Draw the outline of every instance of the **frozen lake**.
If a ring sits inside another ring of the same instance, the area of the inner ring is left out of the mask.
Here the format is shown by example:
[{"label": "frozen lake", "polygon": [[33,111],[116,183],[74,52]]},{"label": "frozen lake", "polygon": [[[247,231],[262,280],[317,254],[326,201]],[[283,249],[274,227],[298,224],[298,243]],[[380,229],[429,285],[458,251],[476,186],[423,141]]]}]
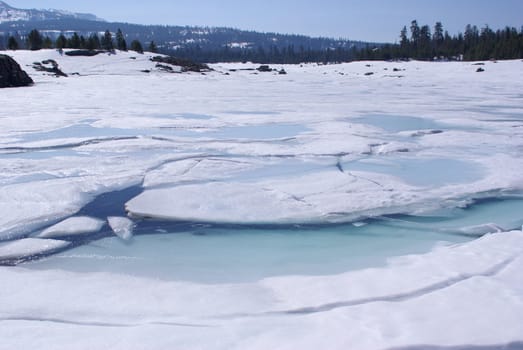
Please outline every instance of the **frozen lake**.
[{"label": "frozen lake", "polygon": [[[12,52],[37,83],[29,89],[5,89],[0,96],[0,211],[0,326],[0,336],[9,348],[55,349],[58,342],[68,348],[161,349],[183,347],[189,349],[414,349],[423,345],[448,348],[519,346],[523,340],[523,279],[523,179],[523,106],[521,97],[523,64],[519,61],[485,62],[482,74],[469,62],[355,62],[351,64],[284,66],[287,75],[252,73],[253,64],[217,64],[209,74],[169,74],[158,70],[148,56],[121,52],[87,58],[61,56],[52,50]],[[54,58],[65,73],[80,72],[67,78],[55,78],[32,70],[32,62]],[[402,71],[401,77],[389,75],[396,68]]]}]

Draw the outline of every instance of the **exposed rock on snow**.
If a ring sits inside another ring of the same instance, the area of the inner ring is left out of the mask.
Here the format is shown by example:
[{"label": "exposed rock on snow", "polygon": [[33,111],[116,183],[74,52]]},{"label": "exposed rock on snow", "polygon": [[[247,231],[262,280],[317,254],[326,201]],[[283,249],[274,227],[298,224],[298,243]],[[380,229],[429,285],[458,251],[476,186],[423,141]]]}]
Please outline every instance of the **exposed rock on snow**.
[{"label": "exposed rock on snow", "polygon": [[[190,60],[186,59],[177,58],[172,56],[156,56],[150,59],[154,62],[162,63],[174,66],[178,66],[182,68],[182,71],[186,72],[190,71],[191,72],[207,72],[212,70],[208,65],[194,62]],[[169,70],[164,67],[170,67],[168,66],[162,65],[162,69]],[[171,70],[174,70],[170,66]]]},{"label": "exposed rock on snow", "polygon": [[27,73],[21,69],[20,65],[12,58],[6,55],[0,54],[0,88],[15,87],[19,87],[28,86],[33,84],[33,80],[29,77]]},{"label": "exposed rock on snow", "polygon": [[3,261],[15,260],[33,256],[36,255],[51,253],[66,247],[71,243],[65,241],[49,239],[30,238],[26,238],[0,245],[0,263]]},{"label": "exposed rock on snow", "polygon": [[95,56],[101,53],[103,53],[106,51],[96,50],[70,50],[72,51],[67,51],[66,50],[65,55],[75,57],[82,56],[86,57],[90,57]]},{"label": "exposed rock on snow", "polygon": [[67,236],[88,234],[89,233],[95,233],[101,230],[105,223],[104,221],[97,219],[89,217],[72,217],[42,231],[37,237],[42,238],[50,238]]},{"label": "exposed rock on snow", "polygon": [[51,73],[58,77],[65,77],[69,76],[62,71],[61,71],[58,64],[55,60],[51,59],[50,59],[40,62],[36,62],[33,64],[33,68],[38,71],[46,72]]},{"label": "exposed rock on snow", "polygon": [[256,70],[260,72],[272,72],[272,70],[269,65],[262,65],[260,66],[259,66]]}]

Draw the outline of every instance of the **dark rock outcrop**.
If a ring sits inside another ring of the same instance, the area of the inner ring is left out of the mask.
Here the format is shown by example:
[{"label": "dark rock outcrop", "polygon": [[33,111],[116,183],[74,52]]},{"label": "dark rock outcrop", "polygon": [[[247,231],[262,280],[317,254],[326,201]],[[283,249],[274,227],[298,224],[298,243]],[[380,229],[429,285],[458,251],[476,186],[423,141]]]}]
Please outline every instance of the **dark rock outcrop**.
[{"label": "dark rock outcrop", "polygon": [[213,70],[205,64],[197,63],[187,59],[183,59],[171,56],[156,56],[150,59],[152,62],[156,62],[162,64],[165,68],[165,64],[176,66],[180,66],[183,73],[184,72],[208,72]]},{"label": "dark rock outcrop", "polygon": [[94,50],[72,50],[74,51],[69,51],[65,52],[65,55],[70,56],[74,56],[72,57],[79,56],[90,57],[95,56],[101,53],[103,53],[106,51]]},{"label": "dark rock outcrop", "polygon": [[22,70],[20,66],[14,59],[9,56],[0,54],[0,88],[13,87],[18,87],[29,86],[33,84],[33,81],[26,72]]},{"label": "dark rock outcrop", "polygon": [[272,72],[272,70],[269,65],[262,65],[257,68],[257,71],[262,72]]},{"label": "dark rock outcrop", "polygon": [[51,59],[50,59],[39,62],[34,62],[33,64],[33,68],[38,71],[47,72],[52,74],[56,76],[57,77],[65,77],[69,76],[62,71],[61,71],[56,61]]}]

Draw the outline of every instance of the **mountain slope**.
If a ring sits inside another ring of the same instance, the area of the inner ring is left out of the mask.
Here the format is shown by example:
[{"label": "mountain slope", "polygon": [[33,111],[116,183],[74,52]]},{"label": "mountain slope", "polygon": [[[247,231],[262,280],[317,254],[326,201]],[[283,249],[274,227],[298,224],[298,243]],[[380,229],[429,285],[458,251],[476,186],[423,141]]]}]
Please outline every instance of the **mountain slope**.
[{"label": "mountain slope", "polygon": [[0,48],[5,47],[9,36],[17,37],[20,43],[25,42],[25,36],[33,29],[38,29],[43,36],[48,36],[54,41],[61,33],[70,38],[75,32],[86,38],[94,34],[99,36],[109,29],[113,34],[122,29],[128,43],[134,40],[140,41],[145,46],[153,40],[161,53],[173,54],[201,62],[234,61],[244,61],[248,60],[269,63],[297,63],[305,61],[345,61],[351,57],[353,49],[362,49],[367,43],[348,40],[273,33],[265,33],[220,27],[144,25],[101,21],[94,15],[85,15],[53,10],[21,10],[13,8],[0,0]]},{"label": "mountain slope", "polygon": [[97,21],[102,21],[98,17],[92,14],[75,13],[66,11],[55,10],[51,9],[47,10],[27,9],[18,9],[13,7],[2,1],[0,1],[0,23],[22,21],[41,21],[52,20],[73,19],[77,19]]}]

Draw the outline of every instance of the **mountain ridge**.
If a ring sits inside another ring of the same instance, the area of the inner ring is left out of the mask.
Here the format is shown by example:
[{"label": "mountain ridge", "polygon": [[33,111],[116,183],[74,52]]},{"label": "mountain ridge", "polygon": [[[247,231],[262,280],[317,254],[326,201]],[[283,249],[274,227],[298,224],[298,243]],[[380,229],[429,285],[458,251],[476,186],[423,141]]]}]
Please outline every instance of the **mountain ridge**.
[{"label": "mountain ridge", "polygon": [[0,1],[0,24],[6,22],[31,21],[60,20],[64,18],[72,18],[96,21],[105,21],[93,14],[85,13],[76,13],[68,11],[52,9],[21,9],[13,7],[4,1]]},{"label": "mountain ridge", "polygon": [[115,35],[118,30],[122,31],[128,44],[136,39],[146,46],[153,41],[160,52],[209,63],[226,60],[242,61],[249,60],[271,63],[309,61],[346,61],[353,57],[355,51],[363,48],[369,43],[358,41],[301,35],[251,31],[224,27],[165,25],[146,25],[118,22],[108,22],[99,20],[95,15],[81,15],[55,10],[24,10],[14,9],[0,0],[0,49],[7,47],[8,38],[12,36],[23,46],[30,31],[36,29],[44,36],[54,41],[62,34],[69,38],[75,33],[86,38],[93,35],[102,36],[106,29]]}]

